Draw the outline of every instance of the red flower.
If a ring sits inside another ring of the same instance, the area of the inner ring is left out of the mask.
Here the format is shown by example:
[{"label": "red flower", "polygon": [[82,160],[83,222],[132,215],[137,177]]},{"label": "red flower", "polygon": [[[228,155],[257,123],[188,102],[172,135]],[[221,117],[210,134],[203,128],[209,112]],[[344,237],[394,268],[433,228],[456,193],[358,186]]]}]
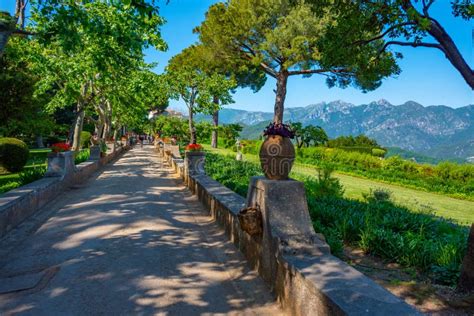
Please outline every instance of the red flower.
[{"label": "red flower", "polygon": [[190,151],[202,151],[203,149],[203,147],[199,144],[190,144],[185,147],[185,150]]},{"label": "red flower", "polygon": [[66,143],[54,143],[56,144],[52,144],[50,148],[55,153],[69,151],[70,149],[70,145]]}]

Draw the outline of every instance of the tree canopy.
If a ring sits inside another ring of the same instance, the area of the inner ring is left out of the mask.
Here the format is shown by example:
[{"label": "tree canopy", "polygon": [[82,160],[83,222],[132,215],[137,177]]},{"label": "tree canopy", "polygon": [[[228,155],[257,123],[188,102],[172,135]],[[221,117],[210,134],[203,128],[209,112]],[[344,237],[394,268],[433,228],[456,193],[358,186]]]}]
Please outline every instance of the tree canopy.
[{"label": "tree canopy", "polygon": [[[320,3],[317,11],[304,1],[280,0],[230,0],[225,3],[218,3],[210,7],[205,20],[197,30],[204,45],[210,47],[217,57],[230,64],[245,69],[252,65],[268,76],[275,78],[277,82],[274,116],[274,121],[278,123],[283,121],[284,102],[288,77],[294,75],[310,76],[314,74],[327,76],[329,86],[337,85],[345,87],[351,84],[364,90],[374,89],[380,85],[382,78],[398,72],[394,57],[391,52],[379,52],[374,45],[349,45],[353,40],[351,33],[341,36],[346,29],[339,19],[343,16],[331,10],[331,3]],[[370,34],[370,30],[363,30]]]}]

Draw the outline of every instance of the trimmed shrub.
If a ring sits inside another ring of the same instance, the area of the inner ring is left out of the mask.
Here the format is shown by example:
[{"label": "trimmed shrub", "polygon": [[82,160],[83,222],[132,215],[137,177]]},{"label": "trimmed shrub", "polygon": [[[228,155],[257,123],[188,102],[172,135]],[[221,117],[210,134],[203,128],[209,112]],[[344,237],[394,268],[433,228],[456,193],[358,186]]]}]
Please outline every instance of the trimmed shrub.
[{"label": "trimmed shrub", "polygon": [[81,148],[89,148],[91,136],[91,133],[87,131],[82,131],[80,137]]},{"label": "trimmed shrub", "polygon": [[29,154],[29,150],[27,145],[22,141],[18,139],[14,138],[0,138],[0,165],[4,168],[10,172],[16,172],[21,171],[26,164],[28,160]]}]

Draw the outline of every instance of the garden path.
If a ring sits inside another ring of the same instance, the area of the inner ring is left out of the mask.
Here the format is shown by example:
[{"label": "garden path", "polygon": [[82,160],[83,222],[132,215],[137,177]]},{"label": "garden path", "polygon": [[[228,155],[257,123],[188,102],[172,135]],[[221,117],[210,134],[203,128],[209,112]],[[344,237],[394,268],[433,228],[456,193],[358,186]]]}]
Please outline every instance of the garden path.
[{"label": "garden path", "polygon": [[208,314],[281,314],[270,292],[256,274],[248,268],[243,257],[206,213],[201,205],[156,156],[150,146],[132,149],[114,163],[107,166],[87,182],[64,193],[0,241],[0,314],[51,315],[86,315],[104,314],[108,315],[153,314],[185,315]]}]

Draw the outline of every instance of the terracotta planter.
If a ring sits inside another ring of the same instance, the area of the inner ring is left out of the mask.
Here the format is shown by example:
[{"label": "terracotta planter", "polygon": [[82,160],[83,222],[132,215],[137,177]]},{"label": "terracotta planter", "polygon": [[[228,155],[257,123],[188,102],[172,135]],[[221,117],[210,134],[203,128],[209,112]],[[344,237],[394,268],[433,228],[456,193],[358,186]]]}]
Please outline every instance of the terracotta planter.
[{"label": "terracotta planter", "polygon": [[262,169],[266,177],[271,180],[287,180],[295,158],[295,152],[293,144],[289,138],[276,135],[269,135],[260,148],[260,160]]}]

